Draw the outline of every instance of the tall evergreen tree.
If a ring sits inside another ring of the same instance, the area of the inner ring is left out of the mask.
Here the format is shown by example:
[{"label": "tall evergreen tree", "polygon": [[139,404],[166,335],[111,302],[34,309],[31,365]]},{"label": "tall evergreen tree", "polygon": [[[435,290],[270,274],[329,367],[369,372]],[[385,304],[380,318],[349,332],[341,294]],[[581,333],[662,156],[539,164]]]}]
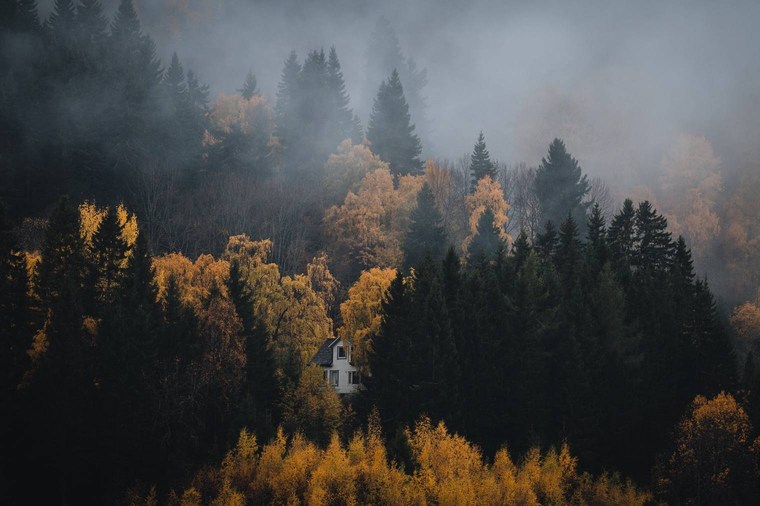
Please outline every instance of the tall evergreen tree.
[{"label": "tall evergreen tree", "polygon": [[123,236],[123,226],[120,224],[116,207],[109,207],[102,219],[96,231],[93,235],[91,255],[93,260],[94,276],[93,284],[96,289],[96,293],[104,311],[110,310],[110,304],[114,302],[115,290],[123,278],[123,271],[124,263],[128,253],[128,247]]},{"label": "tall evergreen tree", "polygon": [[468,247],[468,262],[477,262],[494,259],[499,253],[503,251],[504,243],[500,236],[500,232],[494,223],[494,216],[490,208],[486,208],[482,213],[478,221],[477,232]]},{"label": "tall evergreen tree", "polygon": [[442,224],[442,218],[437,208],[432,190],[426,182],[417,196],[417,207],[412,211],[409,230],[406,236],[403,249],[405,257],[404,264],[406,268],[417,266],[425,256],[430,256],[436,263],[443,259],[447,246],[447,236]]},{"label": "tall evergreen tree", "polygon": [[254,312],[254,300],[253,295],[243,279],[239,261],[235,258],[230,264],[230,272],[227,284],[230,297],[242,322],[246,344],[245,348],[246,356],[245,380],[243,388],[243,399],[241,409],[241,425],[257,429],[257,434],[271,434],[275,423],[273,410],[277,399],[278,387],[276,379],[275,360],[269,344],[269,335],[263,323],[259,321]]},{"label": "tall evergreen tree", "polygon": [[392,174],[397,175],[410,173],[417,174],[423,170],[423,164],[420,159],[421,147],[419,139],[414,132],[415,126],[410,123],[410,115],[398,73],[395,69],[388,80],[382,83],[375,100],[367,131],[367,138],[370,143],[372,151],[389,164]]},{"label": "tall evergreen tree", "polygon": [[558,243],[558,238],[556,229],[552,221],[547,221],[544,227],[544,231],[537,236],[535,244],[535,249],[539,256],[546,261],[551,261],[555,254]]},{"label": "tall evergreen tree", "polygon": [[621,209],[613,218],[608,232],[610,251],[613,264],[621,279],[627,279],[630,275],[630,269],[634,260],[635,250],[635,211],[633,203],[630,199],[626,199]]},{"label": "tall evergreen tree", "polygon": [[484,138],[482,130],[479,135],[470,158],[470,169],[471,180],[470,191],[473,192],[479,180],[486,176],[495,179],[495,168],[490,158]]},{"label": "tall evergreen tree", "polygon": [[664,271],[670,264],[673,252],[673,245],[670,234],[667,230],[667,220],[656,212],[648,200],[640,203],[636,212],[635,224],[636,238],[638,249],[638,254],[633,260],[633,265],[641,269],[656,271]]},{"label": "tall evergreen tree", "polygon": [[570,211],[575,221],[585,225],[586,221],[585,216],[588,204],[583,202],[590,189],[587,178],[582,172],[580,165],[567,151],[564,142],[556,138],[549,147],[548,156],[543,159],[536,173],[535,183],[535,190],[540,206],[542,223],[549,221],[556,223],[561,223]]},{"label": "tall evergreen tree", "polygon": [[238,89],[242,97],[249,100],[260,93],[257,86],[257,80],[254,73],[250,69],[245,78],[242,88]]},{"label": "tall evergreen tree", "polygon": [[353,114],[349,106],[350,100],[347,92],[341,67],[335,47],[330,48],[327,67],[328,71],[328,84],[332,99],[332,107],[328,128],[334,130],[333,137],[333,141],[337,139],[339,142],[346,138],[352,138],[353,131],[356,126],[354,122]]}]

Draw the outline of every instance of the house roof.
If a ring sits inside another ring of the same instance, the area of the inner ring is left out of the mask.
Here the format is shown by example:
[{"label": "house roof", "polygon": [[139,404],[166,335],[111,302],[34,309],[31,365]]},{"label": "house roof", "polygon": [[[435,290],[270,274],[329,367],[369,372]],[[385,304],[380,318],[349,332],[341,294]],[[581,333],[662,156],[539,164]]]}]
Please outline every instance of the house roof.
[{"label": "house roof", "polygon": [[340,339],[338,338],[332,338],[326,340],[311,359],[309,363],[312,364],[322,366],[331,366],[333,361],[332,358],[333,357],[332,348]]}]

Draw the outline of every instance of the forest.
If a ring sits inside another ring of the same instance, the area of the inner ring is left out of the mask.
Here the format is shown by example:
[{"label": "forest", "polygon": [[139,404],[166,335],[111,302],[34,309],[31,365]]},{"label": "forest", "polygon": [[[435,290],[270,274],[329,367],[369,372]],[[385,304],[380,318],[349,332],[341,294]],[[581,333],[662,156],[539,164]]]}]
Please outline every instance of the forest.
[{"label": "forest", "polygon": [[[432,121],[436,104],[426,102],[427,70],[405,53],[393,24],[384,17],[372,20],[365,75],[372,84],[371,106],[365,111],[352,97],[337,47],[328,41],[302,52],[283,50],[275,94],[262,91],[255,69],[241,62],[238,89],[217,89],[204,82],[204,69],[186,69],[179,50],[163,61],[162,50],[143,26],[141,2],[118,0],[110,10],[98,0],[8,0],[0,10],[0,504],[122,504],[129,505],[346,504],[756,504],[760,497],[760,374],[754,361],[760,350],[760,166],[717,154],[707,136],[681,132],[662,156],[662,175],[649,187],[586,172],[570,136],[541,127],[541,157],[508,164],[490,154],[500,141],[477,129],[461,140],[470,150],[457,158],[436,155]],[[350,344],[352,363],[363,383],[356,394],[339,395],[311,359],[323,343],[336,337]]]}]

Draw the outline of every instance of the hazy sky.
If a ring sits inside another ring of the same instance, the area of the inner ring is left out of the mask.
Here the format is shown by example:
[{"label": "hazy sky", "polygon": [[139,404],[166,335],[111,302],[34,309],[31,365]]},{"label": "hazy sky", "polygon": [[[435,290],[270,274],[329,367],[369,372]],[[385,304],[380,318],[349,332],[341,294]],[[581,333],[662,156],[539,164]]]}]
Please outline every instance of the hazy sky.
[{"label": "hazy sky", "polygon": [[[156,40],[165,62],[176,49],[186,69],[191,68],[212,87],[213,95],[238,89],[249,67],[256,73],[262,90],[273,99],[283,62],[292,48],[302,57],[309,49],[336,45],[354,107],[362,113],[369,109],[376,84],[369,93],[364,90],[364,55],[370,34],[378,17],[385,16],[397,30],[403,52],[428,70],[427,102],[432,134],[426,146],[427,154],[452,158],[470,150],[479,130],[483,129],[492,155],[505,161],[536,164],[552,137],[561,135],[588,172],[616,177],[655,173],[664,150],[680,132],[704,134],[715,144],[717,154],[725,161],[746,157],[760,135],[760,58],[760,1],[537,1],[335,0],[320,1],[170,0],[138,0],[137,5],[145,28]],[[109,14],[117,0],[103,1]]]}]

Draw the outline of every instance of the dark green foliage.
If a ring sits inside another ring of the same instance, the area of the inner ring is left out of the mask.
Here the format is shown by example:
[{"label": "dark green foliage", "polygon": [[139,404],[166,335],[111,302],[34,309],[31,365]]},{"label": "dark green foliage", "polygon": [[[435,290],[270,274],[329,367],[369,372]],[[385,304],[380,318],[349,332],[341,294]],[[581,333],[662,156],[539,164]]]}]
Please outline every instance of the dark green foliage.
[{"label": "dark green foliage", "polygon": [[243,334],[246,341],[245,351],[246,355],[245,381],[243,387],[243,402],[240,408],[240,425],[255,429],[256,434],[271,435],[274,429],[275,415],[272,411],[278,396],[278,385],[276,380],[274,356],[269,346],[269,334],[263,324],[254,315],[253,296],[242,277],[239,261],[234,259],[230,265],[230,273],[227,285],[231,299],[243,325]]},{"label": "dark green foliage", "polygon": [[495,258],[498,253],[503,250],[504,244],[498,229],[494,224],[494,216],[492,211],[487,207],[482,213],[478,221],[477,229],[477,233],[473,238],[468,248],[468,261],[475,262],[483,260],[489,260]]},{"label": "dark green foliage", "polygon": [[310,52],[301,66],[294,51],[291,53],[285,63],[278,88],[276,109],[277,121],[277,135],[283,147],[283,162],[285,170],[294,175],[319,176],[329,154],[335,151],[341,141],[348,138],[358,140],[360,127],[349,106],[349,99],[337,53],[333,46],[327,58],[323,50]]},{"label": "dark green foliage", "polygon": [[381,84],[377,95],[375,99],[367,130],[367,135],[372,151],[383,160],[389,163],[391,171],[394,175],[407,174],[417,174],[423,171],[423,164],[420,158],[421,148],[418,136],[414,133],[415,127],[411,122],[410,114],[398,73],[395,69],[388,79]]},{"label": "dark green foliage", "polygon": [[241,96],[247,100],[250,100],[254,96],[259,94],[256,77],[252,70],[250,70],[246,75],[242,88],[238,89],[241,94]]},{"label": "dark green foliage", "polygon": [[565,218],[568,212],[571,213],[576,222],[585,225],[585,215],[588,204],[583,201],[591,188],[577,161],[567,152],[564,142],[556,138],[550,145],[547,157],[543,158],[541,163],[536,173],[535,186],[535,192],[541,208],[541,223],[551,221],[555,223],[561,223]]},{"label": "dark green foliage", "polygon": [[442,224],[442,219],[436,205],[433,193],[428,184],[425,183],[417,196],[417,206],[412,212],[410,220],[410,227],[405,240],[403,249],[405,258],[404,264],[406,268],[418,265],[425,256],[429,256],[437,262],[442,260],[447,247],[447,236]]},{"label": "dark green foliage", "polygon": [[556,229],[554,223],[550,221],[545,223],[544,231],[537,236],[535,244],[535,249],[539,256],[546,261],[551,261],[555,253],[558,243],[558,238]]},{"label": "dark green foliage", "polygon": [[109,207],[92,238],[92,246],[90,254],[92,261],[93,274],[94,278],[92,283],[96,290],[96,297],[103,306],[103,310],[107,312],[110,305],[114,300],[116,287],[121,283],[123,264],[128,254],[128,247],[123,236],[123,227],[119,222],[117,211],[115,207]]},{"label": "dark green foliage", "polygon": [[488,176],[495,180],[495,169],[486,146],[482,130],[479,135],[470,158],[470,169],[471,184],[470,186],[471,192],[474,191],[478,181],[484,177]]}]

